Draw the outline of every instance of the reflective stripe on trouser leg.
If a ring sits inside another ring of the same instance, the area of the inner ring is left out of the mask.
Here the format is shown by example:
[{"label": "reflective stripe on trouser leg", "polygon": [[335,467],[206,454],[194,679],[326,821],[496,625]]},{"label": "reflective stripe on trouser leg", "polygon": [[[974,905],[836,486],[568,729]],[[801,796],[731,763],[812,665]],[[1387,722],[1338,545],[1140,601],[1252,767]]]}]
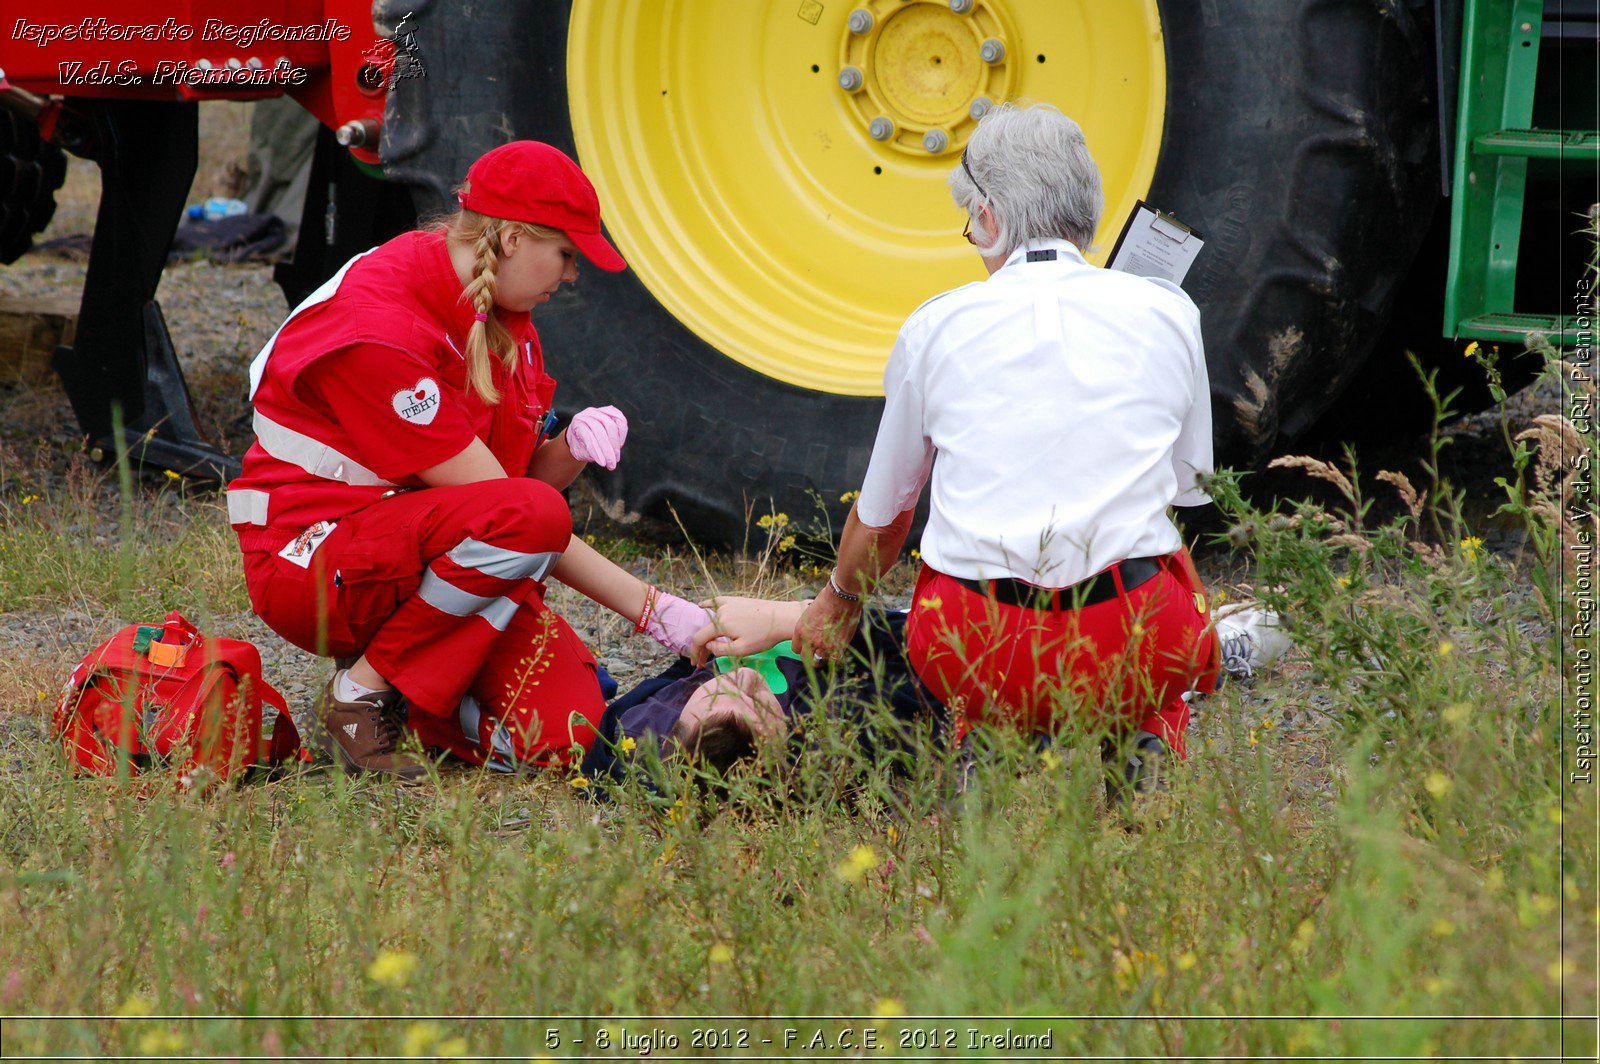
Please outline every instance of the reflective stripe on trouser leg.
[{"label": "reflective stripe on trouser leg", "polygon": [[[454,721],[461,700],[488,659],[497,641],[516,628],[516,616],[528,609],[543,611],[541,579],[548,577],[571,538],[570,516],[558,492],[539,482],[514,478],[459,487],[428,489],[406,504],[397,503],[390,511],[415,522],[419,567],[416,588],[368,638],[367,659],[409,699],[415,711]],[[477,696],[487,716],[494,713],[480,691]]]},{"label": "reflective stripe on trouser leg", "polygon": [[467,537],[445,556],[464,569],[472,569],[489,576],[504,579],[530,579],[542,581],[560,558],[560,552],[527,553],[507,549]]},{"label": "reflective stripe on trouser leg", "polygon": [[445,581],[430,569],[424,576],[417,594],[420,599],[442,612],[457,617],[480,616],[499,632],[505,631],[518,607],[516,602],[503,596],[495,597],[473,595]]}]

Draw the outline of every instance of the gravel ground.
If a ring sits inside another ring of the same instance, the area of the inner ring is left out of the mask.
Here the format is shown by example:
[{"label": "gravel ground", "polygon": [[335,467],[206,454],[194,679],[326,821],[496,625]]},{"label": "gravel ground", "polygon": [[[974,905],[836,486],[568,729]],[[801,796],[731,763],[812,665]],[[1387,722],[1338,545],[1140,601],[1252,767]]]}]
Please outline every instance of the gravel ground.
[{"label": "gravel ground", "polygon": [[[195,400],[200,428],[226,449],[238,454],[250,443],[245,392],[248,361],[286,314],[287,306],[266,264],[222,265],[192,261],[167,268],[158,295]],[[70,406],[54,382],[0,389],[0,489],[45,493],[68,490],[75,475],[83,492],[82,460]],[[65,606],[0,614],[0,646],[10,660],[1,670],[62,678],[81,654],[132,618],[98,617]],[[1446,452],[1448,476],[1465,490],[1489,548],[1509,555],[1523,549],[1520,531],[1486,519],[1501,495],[1492,478],[1509,469],[1495,411],[1459,421],[1452,429],[1454,443]],[[631,626],[565,589],[556,588],[555,604],[624,687],[666,665],[668,654],[631,630]],[[214,618],[215,633],[252,640],[262,651],[267,675],[298,708],[307,708],[326,675],[326,665],[281,641],[248,612]],[[86,266],[80,262],[32,253],[0,273],[0,297],[80,292]],[[241,151],[241,111],[202,111],[211,128],[195,199],[217,187],[231,154]],[[59,236],[92,225],[93,167],[74,161],[60,211],[47,236]],[[633,568],[667,587],[690,592],[705,584],[681,558],[680,545],[648,545]],[[1548,390],[1531,389],[1511,398],[1511,423],[1525,426],[1534,414],[1554,409],[1558,398]],[[1399,468],[1417,471],[1418,443],[1399,442],[1390,453],[1363,456],[1363,469]],[[116,542],[118,506],[113,483],[98,486],[100,531],[109,543]],[[1227,556],[1201,554],[1200,566],[1208,581],[1229,585],[1241,575]],[[1258,490],[1313,494],[1318,486],[1298,476],[1276,475],[1260,479]],[[640,526],[610,526],[594,506],[574,505],[580,520],[588,516],[603,535],[636,535]],[[6,731],[32,733],[40,727],[40,714],[0,714]],[[1314,717],[1319,699],[1303,696],[1294,700]],[[33,683],[53,699],[56,681]],[[1248,713],[1261,708],[1245,700]]]}]

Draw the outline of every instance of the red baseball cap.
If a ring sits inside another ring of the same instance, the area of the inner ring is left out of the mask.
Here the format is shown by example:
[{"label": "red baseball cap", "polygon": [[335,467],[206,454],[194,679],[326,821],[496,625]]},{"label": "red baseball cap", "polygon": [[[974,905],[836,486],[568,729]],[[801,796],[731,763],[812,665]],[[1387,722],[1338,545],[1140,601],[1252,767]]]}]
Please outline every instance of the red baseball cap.
[{"label": "red baseball cap", "polygon": [[561,229],[592,264],[608,273],[626,269],[626,262],[601,232],[599,199],[591,182],[571,158],[548,144],[526,139],[507,143],[484,154],[469,167],[464,189],[458,194],[459,206],[487,216]]}]

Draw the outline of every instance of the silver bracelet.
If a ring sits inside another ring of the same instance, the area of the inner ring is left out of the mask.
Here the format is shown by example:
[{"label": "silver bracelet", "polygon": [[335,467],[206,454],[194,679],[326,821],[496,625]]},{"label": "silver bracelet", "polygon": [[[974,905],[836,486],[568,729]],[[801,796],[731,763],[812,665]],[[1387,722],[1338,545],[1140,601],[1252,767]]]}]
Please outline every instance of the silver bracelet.
[{"label": "silver bracelet", "polygon": [[827,587],[837,597],[843,601],[850,603],[860,603],[861,595],[847,593],[841,588],[836,579],[836,570],[830,572]]}]

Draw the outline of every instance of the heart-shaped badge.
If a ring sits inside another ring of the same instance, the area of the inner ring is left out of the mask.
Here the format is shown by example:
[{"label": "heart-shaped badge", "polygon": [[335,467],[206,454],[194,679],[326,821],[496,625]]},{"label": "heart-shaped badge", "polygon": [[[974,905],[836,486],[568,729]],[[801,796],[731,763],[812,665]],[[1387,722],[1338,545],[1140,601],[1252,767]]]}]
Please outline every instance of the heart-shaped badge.
[{"label": "heart-shaped badge", "polygon": [[426,426],[433,421],[439,409],[441,397],[437,383],[432,378],[423,378],[412,387],[397,391],[392,398],[392,404],[395,411],[402,419],[413,424]]}]

